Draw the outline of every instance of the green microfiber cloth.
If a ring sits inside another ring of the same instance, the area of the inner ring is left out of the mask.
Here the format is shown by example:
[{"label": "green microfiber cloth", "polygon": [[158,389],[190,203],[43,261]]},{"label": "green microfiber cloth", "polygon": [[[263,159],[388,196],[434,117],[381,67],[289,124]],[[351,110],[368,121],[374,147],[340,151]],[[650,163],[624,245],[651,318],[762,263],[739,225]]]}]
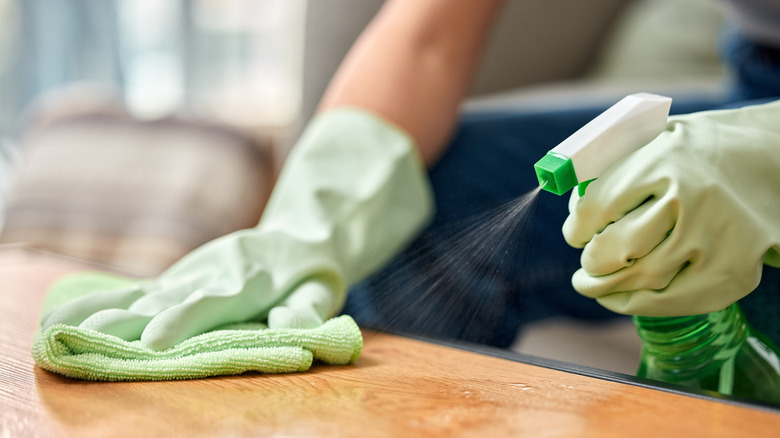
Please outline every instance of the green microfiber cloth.
[{"label": "green microfiber cloth", "polygon": [[[221,375],[233,375],[251,371],[266,373],[288,373],[308,370],[315,359],[328,364],[344,365],[356,361],[362,349],[362,335],[352,317],[344,315],[332,319],[315,329],[268,329],[263,323],[246,323],[227,326],[188,339],[167,350],[157,351],[144,346],[138,341],[129,341],[89,329],[59,324],[37,333],[33,343],[32,354],[35,361],[41,368],[73,378],[103,381],[160,380],[189,379]],[[43,311],[95,290],[106,290],[105,286],[118,287],[129,285],[131,280],[102,273],[80,273],[79,281],[72,281],[72,277],[55,283],[50,290]]]}]

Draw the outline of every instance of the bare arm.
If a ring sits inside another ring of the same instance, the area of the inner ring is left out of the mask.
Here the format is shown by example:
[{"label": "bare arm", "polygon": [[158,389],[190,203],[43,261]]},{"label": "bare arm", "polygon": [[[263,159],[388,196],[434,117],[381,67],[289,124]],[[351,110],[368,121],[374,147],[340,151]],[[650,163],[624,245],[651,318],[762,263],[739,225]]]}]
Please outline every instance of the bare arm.
[{"label": "bare arm", "polygon": [[503,0],[388,0],[351,49],[325,93],[319,110],[341,106],[358,106],[379,114],[407,131],[414,139],[426,164],[430,166],[439,157],[454,126],[458,108],[467,91],[475,72],[481,51]]}]

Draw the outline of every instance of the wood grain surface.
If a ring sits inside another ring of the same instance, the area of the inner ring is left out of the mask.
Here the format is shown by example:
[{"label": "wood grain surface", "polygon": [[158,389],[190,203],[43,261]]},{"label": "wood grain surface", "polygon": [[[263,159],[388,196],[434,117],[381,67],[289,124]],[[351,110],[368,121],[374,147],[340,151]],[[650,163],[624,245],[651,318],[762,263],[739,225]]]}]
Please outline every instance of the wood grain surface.
[{"label": "wood grain surface", "polygon": [[97,383],[67,379],[35,367],[29,352],[45,290],[53,279],[64,273],[91,267],[73,260],[12,247],[0,249],[0,437],[57,436],[253,436],[350,437],[354,436],[427,437],[475,436],[588,437],[696,436],[719,437],[780,437],[780,414],[768,409],[760,409],[570,373],[412,339],[366,331],[364,352],[356,364],[345,366],[315,365],[309,372],[283,375],[247,375],[186,381],[125,383]]}]

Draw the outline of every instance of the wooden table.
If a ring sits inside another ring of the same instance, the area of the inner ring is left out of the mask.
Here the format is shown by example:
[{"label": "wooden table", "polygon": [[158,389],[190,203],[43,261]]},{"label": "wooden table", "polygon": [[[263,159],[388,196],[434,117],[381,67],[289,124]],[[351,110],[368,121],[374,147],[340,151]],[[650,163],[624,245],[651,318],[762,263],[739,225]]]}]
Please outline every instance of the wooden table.
[{"label": "wooden table", "polygon": [[187,381],[124,383],[93,383],[64,378],[37,368],[28,354],[44,292],[51,281],[65,272],[91,268],[80,262],[30,250],[8,247],[0,249],[0,437],[55,436],[397,436],[406,437],[497,436],[627,437],[656,436],[761,437],[780,436],[780,411],[643,386],[625,376],[589,372],[579,373],[526,363],[508,353],[491,355],[492,350],[473,351],[390,335],[365,331],[365,349],[357,363],[347,366],[316,365],[306,373],[279,375],[254,374]]}]

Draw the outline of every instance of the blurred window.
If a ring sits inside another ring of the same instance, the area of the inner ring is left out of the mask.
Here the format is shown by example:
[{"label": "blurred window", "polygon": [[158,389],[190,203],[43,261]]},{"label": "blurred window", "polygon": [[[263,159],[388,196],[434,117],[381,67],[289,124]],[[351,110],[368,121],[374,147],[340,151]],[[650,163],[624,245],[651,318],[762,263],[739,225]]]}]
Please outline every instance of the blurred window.
[{"label": "blurred window", "polygon": [[301,96],[303,37],[306,0],[0,0],[0,129],[0,138],[15,126],[23,109],[37,98],[51,91],[78,83],[107,85],[118,90],[131,112],[142,117],[155,117],[184,112],[253,127],[290,125],[298,115]]}]

